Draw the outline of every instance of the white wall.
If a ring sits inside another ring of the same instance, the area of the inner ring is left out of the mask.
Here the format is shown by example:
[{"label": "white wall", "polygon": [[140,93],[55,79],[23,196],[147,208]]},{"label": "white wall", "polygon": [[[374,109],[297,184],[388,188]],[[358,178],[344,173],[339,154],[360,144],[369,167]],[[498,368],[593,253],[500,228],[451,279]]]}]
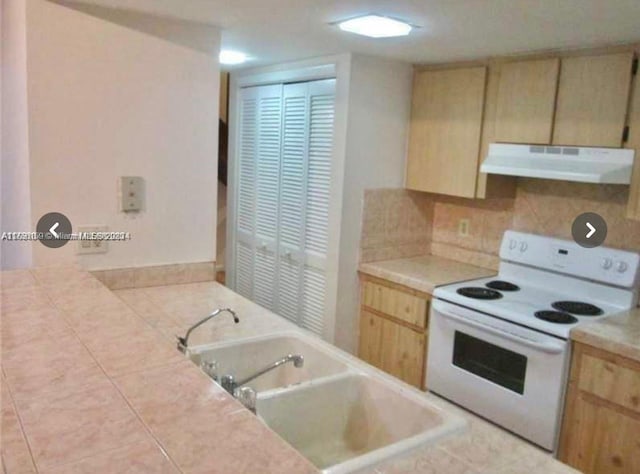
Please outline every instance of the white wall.
[{"label": "white wall", "polygon": [[218,57],[220,42],[217,28],[213,27],[209,24],[180,20],[173,18],[157,16],[132,10],[127,10],[116,8],[112,8],[69,0],[48,0],[88,14],[123,26],[137,30],[146,34],[169,40],[174,43]]},{"label": "white wall", "polygon": [[404,175],[410,113],[412,82],[412,66],[407,63],[392,61],[361,55],[352,56],[346,136],[346,153],[342,205],[342,225],[341,229],[335,330],[335,344],[355,354],[357,347],[359,308],[359,286],[357,273],[364,192],[366,188],[400,188],[404,186]]},{"label": "white wall", "polygon": [[[24,0],[4,0],[2,4],[1,77],[1,93],[2,97],[1,116],[2,125],[1,130],[1,211],[0,226],[2,231],[27,231],[31,229],[29,181],[29,154],[27,120],[26,17],[26,8]],[[31,266],[31,243],[2,241],[0,268],[5,269],[23,268]]]},{"label": "white wall", "polygon": [[[132,232],[132,241],[111,244],[108,254],[77,257],[74,241],[59,249],[48,249],[38,243],[34,247],[34,264],[55,264],[78,260],[86,268],[99,269],[215,260],[219,70],[217,58],[220,40],[217,28],[209,27],[213,54],[183,46],[188,29],[180,27],[180,44],[112,23],[118,15],[108,21],[42,0],[28,0],[27,17],[29,123],[31,176],[32,227],[45,212],[60,211],[71,220],[75,230],[82,225],[108,225],[110,230]],[[118,182],[122,175],[140,175],[146,180],[145,210],[137,215],[128,215],[119,211]],[[201,39],[202,28],[193,30]]]}]

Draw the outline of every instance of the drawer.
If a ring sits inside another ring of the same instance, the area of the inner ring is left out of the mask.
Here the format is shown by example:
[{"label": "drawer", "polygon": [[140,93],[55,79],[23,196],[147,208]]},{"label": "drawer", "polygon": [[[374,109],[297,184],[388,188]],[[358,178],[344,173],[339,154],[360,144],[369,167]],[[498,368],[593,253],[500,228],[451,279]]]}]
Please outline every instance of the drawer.
[{"label": "drawer", "polygon": [[640,413],[640,371],[587,354],[583,354],[580,365],[579,389],[636,412]]},{"label": "drawer", "polygon": [[363,299],[362,304],[369,308],[410,324],[422,328],[426,328],[427,324],[428,304],[428,300],[411,294],[407,293],[376,283],[369,281],[363,281]]}]

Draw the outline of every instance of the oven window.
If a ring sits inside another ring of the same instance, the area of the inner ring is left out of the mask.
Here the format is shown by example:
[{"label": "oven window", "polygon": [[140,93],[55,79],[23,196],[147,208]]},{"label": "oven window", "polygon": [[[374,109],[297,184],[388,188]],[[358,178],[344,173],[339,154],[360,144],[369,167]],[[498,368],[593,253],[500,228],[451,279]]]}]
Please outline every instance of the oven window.
[{"label": "oven window", "polygon": [[525,356],[489,343],[455,330],[453,358],[454,365],[517,393],[523,394],[524,389],[527,360]]}]

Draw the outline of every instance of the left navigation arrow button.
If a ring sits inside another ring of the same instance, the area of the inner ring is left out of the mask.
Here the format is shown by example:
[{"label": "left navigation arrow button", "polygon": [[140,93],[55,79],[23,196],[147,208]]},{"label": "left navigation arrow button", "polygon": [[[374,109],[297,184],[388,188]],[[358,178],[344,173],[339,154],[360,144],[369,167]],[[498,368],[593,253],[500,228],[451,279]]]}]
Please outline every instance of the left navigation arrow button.
[{"label": "left navigation arrow button", "polygon": [[55,229],[57,229],[59,225],[59,222],[57,222],[52,226],[50,227],[49,232],[57,239],[59,236],[60,235],[55,232]]},{"label": "left navigation arrow button", "polygon": [[38,234],[39,240],[43,245],[49,248],[59,248],[65,245],[72,237],[72,224],[66,216],[58,212],[52,212],[46,214],[39,219],[36,226],[36,230]]}]

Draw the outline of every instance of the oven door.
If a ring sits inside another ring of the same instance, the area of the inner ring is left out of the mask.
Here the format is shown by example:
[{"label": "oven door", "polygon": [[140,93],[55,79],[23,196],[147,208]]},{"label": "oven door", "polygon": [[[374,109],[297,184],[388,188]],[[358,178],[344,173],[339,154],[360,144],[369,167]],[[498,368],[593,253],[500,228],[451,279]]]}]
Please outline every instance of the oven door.
[{"label": "oven door", "polygon": [[456,305],[440,300],[434,300],[430,316],[429,345],[427,364],[427,388],[535,443],[549,450],[555,450],[559,433],[559,428],[563,405],[570,347],[567,341],[535,331]]}]

